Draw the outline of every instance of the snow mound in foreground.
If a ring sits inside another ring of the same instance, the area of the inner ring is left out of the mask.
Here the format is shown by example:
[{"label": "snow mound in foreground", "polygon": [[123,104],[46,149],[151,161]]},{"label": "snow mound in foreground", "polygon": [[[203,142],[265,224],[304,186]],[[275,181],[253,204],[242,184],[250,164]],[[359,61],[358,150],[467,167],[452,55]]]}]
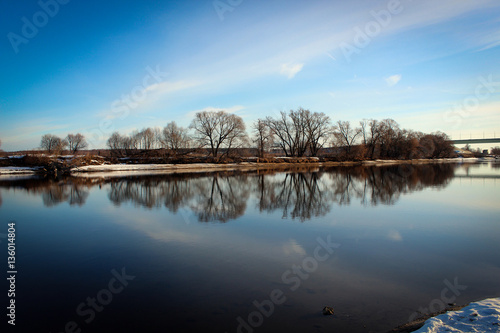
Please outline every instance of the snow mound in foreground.
[{"label": "snow mound in foreground", "polygon": [[447,312],[447,313],[434,317],[426,321],[425,325],[413,333],[430,333],[453,332],[500,332],[500,298],[493,298],[471,303],[471,304],[458,311]]}]

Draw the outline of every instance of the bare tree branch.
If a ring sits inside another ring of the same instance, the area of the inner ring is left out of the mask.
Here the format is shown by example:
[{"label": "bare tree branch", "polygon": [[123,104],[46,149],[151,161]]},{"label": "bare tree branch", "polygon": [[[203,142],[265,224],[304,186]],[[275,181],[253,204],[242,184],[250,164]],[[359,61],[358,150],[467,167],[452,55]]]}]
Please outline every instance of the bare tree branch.
[{"label": "bare tree branch", "polygon": [[224,111],[213,112],[203,111],[197,113],[190,127],[194,129],[197,139],[200,143],[201,146],[209,146],[211,155],[215,158],[217,158],[222,147],[225,148],[224,154],[230,155],[231,149],[241,145],[247,141],[247,135],[245,129],[245,125],[241,117],[233,114],[229,114]]},{"label": "bare tree branch", "polygon": [[60,138],[54,135],[50,134],[46,134],[42,136],[40,146],[41,148],[46,150],[50,153],[54,153],[54,152],[58,154],[68,145],[67,141]]},{"label": "bare tree branch", "polygon": [[170,149],[176,156],[180,149],[190,148],[190,143],[191,139],[188,134],[187,129],[180,127],[173,121],[169,123],[163,129],[160,141],[165,148]]},{"label": "bare tree branch", "polygon": [[88,143],[86,142],[85,138],[82,134],[78,133],[76,135],[72,134],[68,134],[66,138],[66,142],[67,141],[69,146],[69,150],[74,153],[75,153],[79,150],[80,150],[84,149],[88,147]]}]

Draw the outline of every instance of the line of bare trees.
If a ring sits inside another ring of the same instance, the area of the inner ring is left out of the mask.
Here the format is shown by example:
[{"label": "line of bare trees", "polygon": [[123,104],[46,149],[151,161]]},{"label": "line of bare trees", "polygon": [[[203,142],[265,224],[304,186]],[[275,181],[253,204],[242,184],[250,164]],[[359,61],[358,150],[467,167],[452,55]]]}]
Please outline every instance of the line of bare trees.
[{"label": "line of bare trees", "polygon": [[193,140],[189,134],[187,129],[179,126],[175,122],[171,122],[161,130],[160,128],[145,128],[140,131],[135,131],[128,135],[122,135],[118,132],[114,132],[107,141],[107,145],[115,156],[125,156],[130,154],[134,151],[141,150],[148,150],[162,148],[166,148],[174,154],[177,155],[182,151],[187,152],[191,148]]},{"label": "line of bare trees", "polygon": [[399,124],[391,119],[385,119],[381,121],[372,119],[360,121],[360,127],[354,130],[354,135],[358,132],[362,139],[360,147],[361,151],[357,151],[362,157],[371,159],[378,158],[394,158],[399,159],[428,158],[441,158],[453,156],[454,151],[454,147],[452,142],[446,134],[441,132],[437,132],[429,134],[400,128]]},{"label": "line of bare trees", "polygon": [[267,140],[274,141],[282,149],[286,156],[292,156],[301,157],[307,154],[311,156],[316,156],[320,150],[328,141],[331,136],[334,132],[334,128],[330,124],[330,118],[323,113],[312,112],[305,109],[300,108],[296,111],[292,110],[289,113],[281,112],[279,118],[268,117],[261,122],[270,130]]},{"label": "line of bare trees", "polygon": [[[139,150],[146,151],[163,148],[170,154],[175,156],[203,150],[216,159],[237,154],[240,148],[248,148],[252,146],[257,149],[258,156],[263,157],[271,151],[281,150],[287,157],[295,157],[329,155],[341,160],[355,160],[385,158],[403,159],[424,158],[439,158],[453,156],[453,146],[446,134],[440,132],[428,134],[400,128],[399,124],[391,119],[378,120],[372,119],[361,121],[357,128],[348,121],[338,121],[333,124],[330,118],[324,114],[300,108],[286,112],[280,112],[279,116],[259,119],[252,124],[250,137],[247,133],[245,123],[240,116],[222,111],[202,111],[197,113],[188,128],[180,127],[174,122],[170,122],[163,128],[145,128],[127,135],[114,132],[106,142],[114,156],[127,156]],[[50,153],[58,153],[67,149],[72,153],[87,148],[88,144],[81,133],[67,135],[64,139],[48,133],[42,137],[40,147]]]},{"label": "line of bare trees", "polygon": [[129,135],[122,135],[118,132],[114,132],[108,140],[107,145],[115,155],[120,156],[130,154],[132,151],[141,149],[146,150],[160,148],[165,148],[174,156],[185,154],[204,148],[208,149],[211,156],[215,158],[220,158],[234,153],[236,148],[248,147],[249,141],[245,125],[241,117],[223,111],[213,112],[203,111],[197,113],[189,128],[180,127],[174,122],[168,123],[163,129],[157,128],[146,128],[138,132],[134,132]]},{"label": "line of bare trees", "polygon": [[60,154],[64,150],[68,149],[71,153],[75,153],[80,150],[87,148],[88,144],[85,138],[80,132],[76,134],[68,134],[65,138],[61,138],[55,135],[51,134],[46,134],[42,136],[40,144],[40,148],[47,151],[49,153],[53,153]]},{"label": "line of bare trees", "polygon": [[[385,119],[381,121],[373,119],[360,121],[359,127],[352,126],[350,122],[340,120],[332,125],[330,118],[323,113],[312,112],[300,108],[296,111],[282,112],[278,118],[267,117],[266,119],[258,121],[258,147],[264,147],[266,142],[274,142],[282,149],[286,156],[315,156],[329,144],[329,151],[339,159],[356,159],[393,158],[402,159],[425,158],[439,158],[453,156],[453,147],[452,143],[446,134],[439,132],[428,134],[400,128],[399,124],[391,119]],[[259,133],[269,133],[263,136]]]},{"label": "line of bare trees", "polygon": [[251,146],[257,149],[258,156],[263,157],[270,151],[279,149],[288,157],[318,156],[320,154],[334,155],[337,159],[350,160],[385,158],[410,159],[415,158],[438,158],[452,156],[454,147],[446,134],[440,132],[428,134],[400,128],[399,124],[391,119],[378,120],[372,119],[361,121],[357,128],[348,121],[338,121],[332,125],[331,118],[324,114],[301,108],[280,113],[278,117],[269,117],[255,121],[251,128],[251,137],[247,134],[245,124],[241,117],[222,111],[203,111],[197,113],[188,128],[179,127],[174,121],[161,128],[147,128],[124,136],[115,131],[108,140],[107,145],[115,155],[126,155],[135,150],[141,149],[145,150],[165,148],[173,155],[204,149],[215,159],[238,153],[236,148],[247,148]]}]

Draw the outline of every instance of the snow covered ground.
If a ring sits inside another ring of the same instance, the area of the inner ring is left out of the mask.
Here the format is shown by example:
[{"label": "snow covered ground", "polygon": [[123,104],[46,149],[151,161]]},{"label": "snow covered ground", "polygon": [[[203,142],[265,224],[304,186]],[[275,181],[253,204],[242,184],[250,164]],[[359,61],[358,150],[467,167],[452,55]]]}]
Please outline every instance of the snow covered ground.
[{"label": "snow covered ground", "polygon": [[[83,174],[92,173],[97,177],[97,173],[104,173],[108,174],[112,172],[115,176],[121,173],[130,173],[134,174],[152,172],[157,173],[162,172],[166,173],[185,172],[201,172],[221,170],[232,170],[246,168],[258,167],[259,164],[248,162],[241,163],[222,164],[204,163],[180,164],[111,164],[91,165],[72,168],[71,173],[78,176],[83,176]],[[0,167],[0,175],[5,174],[33,174],[41,167],[20,167],[10,166],[8,167]],[[425,160],[414,160],[410,163],[463,162],[461,163],[471,162],[475,162],[479,159],[447,159]],[[373,161],[364,161],[363,164],[372,165],[386,165],[408,163],[408,161],[386,160],[377,160]],[[263,164],[259,166],[270,166],[272,164]],[[289,166],[293,164],[281,164],[281,166]],[[97,163],[100,161],[92,161]]]},{"label": "snow covered ground", "polygon": [[402,164],[407,163],[418,164],[441,163],[475,163],[481,160],[478,158],[442,158],[440,159],[424,159],[402,160],[367,160],[362,162],[363,164],[368,165],[383,165]]},{"label": "snow covered ground", "polygon": [[99,165],[94,165],[78,167],[72,169],[71,172],[73,176],[94,178],[95,177],[109,177],[118,176],[139,175],[148,174],[146,175],[160,174],[164,174],[180,172],[185,173],[191,173],[223,170],[233,170],[253,166],[249,163],[229,164],[192,163],[194,164],[121,164]]},{"label": "snow covered ground", "polygon": [[80,167],[76,167],[72,169],[72,173],[83,172],[93,172],[116,171],[135,171],[158,170],[176,170],[195,169],[199,170],[216,169],[229,169],[241,166],[247,165],[246,163],[234,164],[221,164],[199,163],[195,163],[191,164],[117,164],[95,165],[84,166]]},{"label": "snow covered ground", "polygon": [[453,332],[500,332],[500,298],[492,298],[481,301],[470,303],[468,306],[458,311],[453,311],[428,319],[422,328],[413,333],[430,333]]},{"label": "snow covered ground", "polygon": [[34,167],[22,167],[11,166],[7,167],[0,167],[0,175],[5,174],[33,174],[40,168]]}]

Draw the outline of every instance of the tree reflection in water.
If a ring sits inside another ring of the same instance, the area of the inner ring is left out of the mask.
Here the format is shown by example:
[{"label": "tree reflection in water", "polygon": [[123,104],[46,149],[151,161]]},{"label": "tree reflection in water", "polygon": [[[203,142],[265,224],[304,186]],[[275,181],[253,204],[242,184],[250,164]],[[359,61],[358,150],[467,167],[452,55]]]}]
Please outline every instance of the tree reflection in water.
[{"label": "tree reflection in water", "polygon": [[239,174],[234,176],[226,175],[222,176],[216,175],[200,179],[194,184],[196,195],[190,204],[190,208],[198,217],[200,222],[208,222],[215,221],[226,222],[231,219],[235,219],[243,215],[246,209],[246,205],[250,192],[250,187],[248,181],[248,176]]},{"label": "tree reflection in water", "polygon": [[147,177],[148,178],[139,177],[135,177],[130,179],[124,179],[117,181],[112,181],[110,185],[111,189],[108,196],[110,200],[115,206],[119,206],[125,202],[130,201],[140,206],[144,206],[149,208],[160,207],[163,194],[162,190],[162,186],[164,182],[160,179]]},{"label": "tree reflection in water", "polygon": [[349,205],[355,201],[364,205],[395,204],[403,194],[422,190],[428,187],[443,188],[452,180],[457,165],[450,164],[404,165],[381,167],[333,167],[306,171],[302,169],[280,172],[276,170],[241,171],[192,174],[178,174],[100,179],[68,178],[62,181],[55,181],[39,179],[29,179],[9,181],[0,181],[0,187],[9,188],[20,188],[42,197],[43,203],[48,207],[67,202],[71,205],[83,205],[89,195],[91,187],[106,185],[110,202],[118,206],[127,202],[150,209],[164,207],[175,213],[181,208],[189,208],[201,222],[226,222],[240,217],[245,213],[249,199],[255,200],[258,210],[267,212],[282,211],[282,217],[305,221],[315,217],[326,215],[331,210],[333,205]]},{"label": "tree reflection in water", "polygon": [[327,182],[322,181],[323,172],[316,172],[302,173],[287,173],[284,177],[269,175],[260,175],[257,177],[258,189],[258,206],[261,211],[266,211],[283,210],[282,218],[287,218],[289,217],[293,219],[297,218],[303,221],[310,219],[313,216],[320,216],[324,215],[330,211],[330,205],[331,197]]},{"label": "tree reflection in water", "polygon": [[204,222],[216,221],[225,222],[231,219],[235,219],[244,214],[250,190],[246,174],[214,173],[206,175],[185,175],[179,174],[164,176],[130,178],[111,180],[109,198],[116,206],[128,201],[146,207],[151,208],[164,206],[174,213],[183,207],[189,207],[198,217],[199,221]]},{"label": "tree reflection in water", "polygon": [[59,185],[53,186],[46,188],[42,193],[42,198],[44,205],[48,207],[55,206],[64,202],[69,202],[70,205],[76,205],[80,206],[84,205],[86,200],[89,195],[89,191],[76,184],[63,184]]},{"label": "tree reflection in water", "polygon": [[71,205],[83,206],[85,203],[89,195],[89,189],[93,186],[92,182],[82,182],[77,179],[68,178],[64,180],[58,180],[46,179],[34,176],[33,177],[23,178],[15,178],[12,180],[0,180],[0,188],[13,189],[19,189],[24,190],[31,194],[41,196],[44,206],[51,207],[67,202]]}]

